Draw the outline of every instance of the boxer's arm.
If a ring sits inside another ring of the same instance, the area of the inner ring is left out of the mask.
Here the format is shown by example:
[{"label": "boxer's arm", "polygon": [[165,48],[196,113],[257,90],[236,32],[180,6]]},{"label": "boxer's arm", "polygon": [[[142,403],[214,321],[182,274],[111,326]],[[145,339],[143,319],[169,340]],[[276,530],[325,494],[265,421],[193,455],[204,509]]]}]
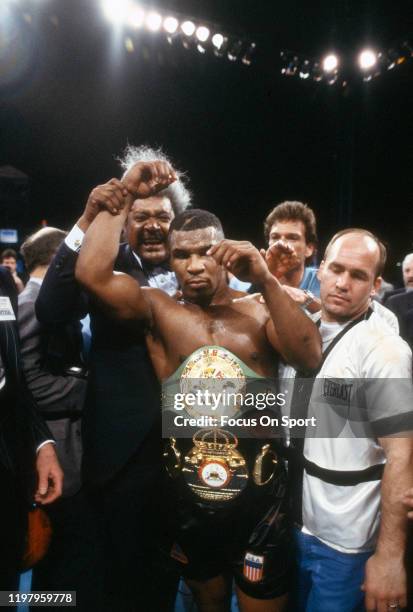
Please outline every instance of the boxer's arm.
[{"label": "boxer's arm", "polygon": [[105,210],[99,213],[88,228],[78,259],[75,272],[76,278],[85,288],[89,292],[99,300],[109,313],[117,318],[146,320],[150,320],[150,307],[138,282],[127,274],[117,274],[112,270],[118,253],[120,236],[130,207],[126,205],[118,215],[114,216]]},{"label": "boxer's arm", "polygon": [[266,327],[267,337],[269,341],[288,363],[299,369],[308,369],[312,370],[318,367],[321,359],[321,340],[317,327],[286,293],[277,279],[271,274],[265,261],[256,248],[250,242],[224,240],[210,248],[207,254],[213,256],[220,265],[234,273],[237,278],[248,281],[260,287],[271,317]]},{"label": "boxer's arm", "polygon": [[268,340],[282,355],[286,362],[298,369],[306,369],[313,370],[317,368],[321,359],[321,341],[318,330],[314,323],[284,290],[282,286],[276,278],[269,274],[261,285],[261,290],[271,317],[266,328]]}]

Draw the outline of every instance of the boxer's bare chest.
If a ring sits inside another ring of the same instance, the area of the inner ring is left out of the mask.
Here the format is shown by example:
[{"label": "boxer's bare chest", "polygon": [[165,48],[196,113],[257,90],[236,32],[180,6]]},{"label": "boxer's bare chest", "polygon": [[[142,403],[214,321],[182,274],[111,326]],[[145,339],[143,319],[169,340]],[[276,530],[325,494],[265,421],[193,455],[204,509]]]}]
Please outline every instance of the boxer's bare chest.
[{"label": "boxer's bare chest", "polygon": [[247,365],[259,374],[264,375],[270,375],[274,369],[275,353],[268,342],[265,327],[269,317],[262,309],[251,303],[250,307],[241,305],[215,305],[204,308],[191,304],[185,305],[164,317],[158,331],[149,341],[149,347],[159,378],[165,378],[175,371],[186,358],[199,348],[203,346],[220,346],[227,349],[239,357]]}]

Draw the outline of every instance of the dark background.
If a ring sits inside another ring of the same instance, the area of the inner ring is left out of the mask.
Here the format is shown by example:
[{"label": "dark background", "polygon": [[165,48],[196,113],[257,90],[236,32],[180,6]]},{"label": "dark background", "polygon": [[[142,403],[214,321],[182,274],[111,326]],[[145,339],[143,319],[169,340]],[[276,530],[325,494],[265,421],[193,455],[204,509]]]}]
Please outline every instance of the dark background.
[{"label": "dark background", "polygon": [[[262,244],[262,221],[269,208],[284,199],[300,199],[310,204],[317,213],[322,246],[335,230],[348,225],[363,226],[378,232],[391,248],[387,277],[397,281],[400,275],[396,263],[413,248],[412,195],[413,59],[365,84],[351,71],[355,55],[366,42],[384,50],[413,31],[411,1],[322,0],[317,3],[301,0],[284,3],[262,0],[160,0],[152,7],[171,10],[216,23],[257,43],[257,61],[250,66],[169,45],[161,33],[133,33],[135,52],[127,53],[123,41],[129,30],[116,34],[116,28],[104,19],[98,0],[14,0],[15,24],[12,35],[0,8],[0,165],[11,164],[30,176],[30,207],[22,211],[19,227],[22,233],[34,230],[44,218],[51,225],[69,228],[76,219],[92,187],[120,174],[116,159],[127,142],[162,145],[179,167],[188,172],[195,205],[215,211],[222,219],[228,235]],[[346,88],[281,76],[278,51],[285,48],[316,58],[333,48],[347,57],[349,83]],[[7,226],[7,212],[0,202],[0,227]]]}]

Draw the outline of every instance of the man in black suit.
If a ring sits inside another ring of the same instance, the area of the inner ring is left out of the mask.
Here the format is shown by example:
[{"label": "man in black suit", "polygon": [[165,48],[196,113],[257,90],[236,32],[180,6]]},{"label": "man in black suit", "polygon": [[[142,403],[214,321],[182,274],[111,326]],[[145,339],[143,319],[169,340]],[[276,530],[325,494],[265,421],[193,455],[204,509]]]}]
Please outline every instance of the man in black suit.
[{"label": "man in black suit", "polygon": [[[16,325],[17,299],[16,289],[12,277],[7,269],[0,266],[0,459],[0,486],[2,493],[2,524],[0,538],[0,590],[16,590],[18,583],[18,572],[25,543],[28,510],[33,500],[41,504],[51,503],[60,496],[62,489],[63,474],[57,459],[51,434],[36,410],[33,399],[26,385],[21,368],[18,334]],[[35,478],[35,470],[37,474],[37,484]]]},{"label": "man in black suit", "polygon": [[386,307],[393,311],[399,321],[400,334],[413,349],[413,290],[409,290],[389,297],[386,303]]},{"label": "man in black suit", "polygon": [[[37,302],[37,314],[40,321],[47,324],[65,323],[73,317],[80,318],[90,311],[92,336],[89,385],[83,424],[84,454],[84,480],[94,492],[99,508],[105,540],[106,582],[106,606],[109,610],[120,609],[124,612],[135,610],[168,609],[168,592],[167,577],[158,576],[156,586],[153,579],[162,570],[153,568],[158,561],[150,558],[154,535],[161,531],[158,510],[161,503],[162,449],[160,422],[160,389],[147,352],[143,333],[110,318],[101,305],[88,299],[75,280],[74,271],[84,234],[100,209],[104,207],[115,213],[121,206],[114,193],[120,181],[113,179],[91,191],[83,214],[58,251],[46,275]],[[191,197],[180,179],[154,196],[134,201],[125,229],[127,242],[120,245],[115,267],[116,272],[129,274],[144,286],[155,286],[173,294],[177,291],[176,279],[166,263],[168,255],[166,239],[172,218],[189,205]],[[144,147],[128,147],[122,164],[125,171],[137,162],[167,158],[160,152]]]},{"label": "man in black suit", "polygon": [[38,321],[35,312],[35,303],[48,268],[66,233],[58,228],[46,227],[28,237],[20,249],[30,278],[23,291],[18,298],[18,322],[21,345],[22,365],[28,386],[40,411],[55,439],[57,455],[65,473],[65,478],[62,498],[47,508],[47,512],[52,523],[53,537],[47,555],[33,570],[32,589],[53,591],[72,590],[77,591],[77,606],[79,610],[90,610],[91,605],[97,603],[98,583],[96,585],[97,562],[94,513],[81,485],[81,418],[86,392],[86,373],[79,350],[80,323],[76,321],[47,331]]},{"label": "man in black suit", "polygon": [[403,260],[402,265],[403,278],[405,289],[394,293],[387,297],[386,302],[386,306],[395,313],[399,322],[400,334],[413,348],[413,253],[409,253]]}]

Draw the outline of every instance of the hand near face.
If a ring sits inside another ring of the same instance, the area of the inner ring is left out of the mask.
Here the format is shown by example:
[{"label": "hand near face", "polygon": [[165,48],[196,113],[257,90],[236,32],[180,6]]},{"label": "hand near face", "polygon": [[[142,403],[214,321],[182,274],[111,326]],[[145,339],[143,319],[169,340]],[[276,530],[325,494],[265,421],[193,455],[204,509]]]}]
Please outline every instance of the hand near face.
[{"label": "hand near face", "polygon": [[240,280],[257,284],[263,283],[269,274],[267,265],[256,248],[249,242],[244,241],[222,240],[208,250],[207,255],[213,256],[217,263],[223,266],[233,274]]},{"label": "hand near face", "polygon": [[173,182],[177,179],[175,172],[167,162],[158,161],[152,162],[137,162],[126,174],[122,180],[124,187],[137,199],[150,197],[169,186]]},{"label": "hand near face", "polygon": [[300,260],[292,247],[287,243],[281,240],[279,240],[273,244],[266,250],[261,250],[261,254],[264,258],[267,264],[268,268],[272,275],[278,279],[284,276],[299,265]]}]

